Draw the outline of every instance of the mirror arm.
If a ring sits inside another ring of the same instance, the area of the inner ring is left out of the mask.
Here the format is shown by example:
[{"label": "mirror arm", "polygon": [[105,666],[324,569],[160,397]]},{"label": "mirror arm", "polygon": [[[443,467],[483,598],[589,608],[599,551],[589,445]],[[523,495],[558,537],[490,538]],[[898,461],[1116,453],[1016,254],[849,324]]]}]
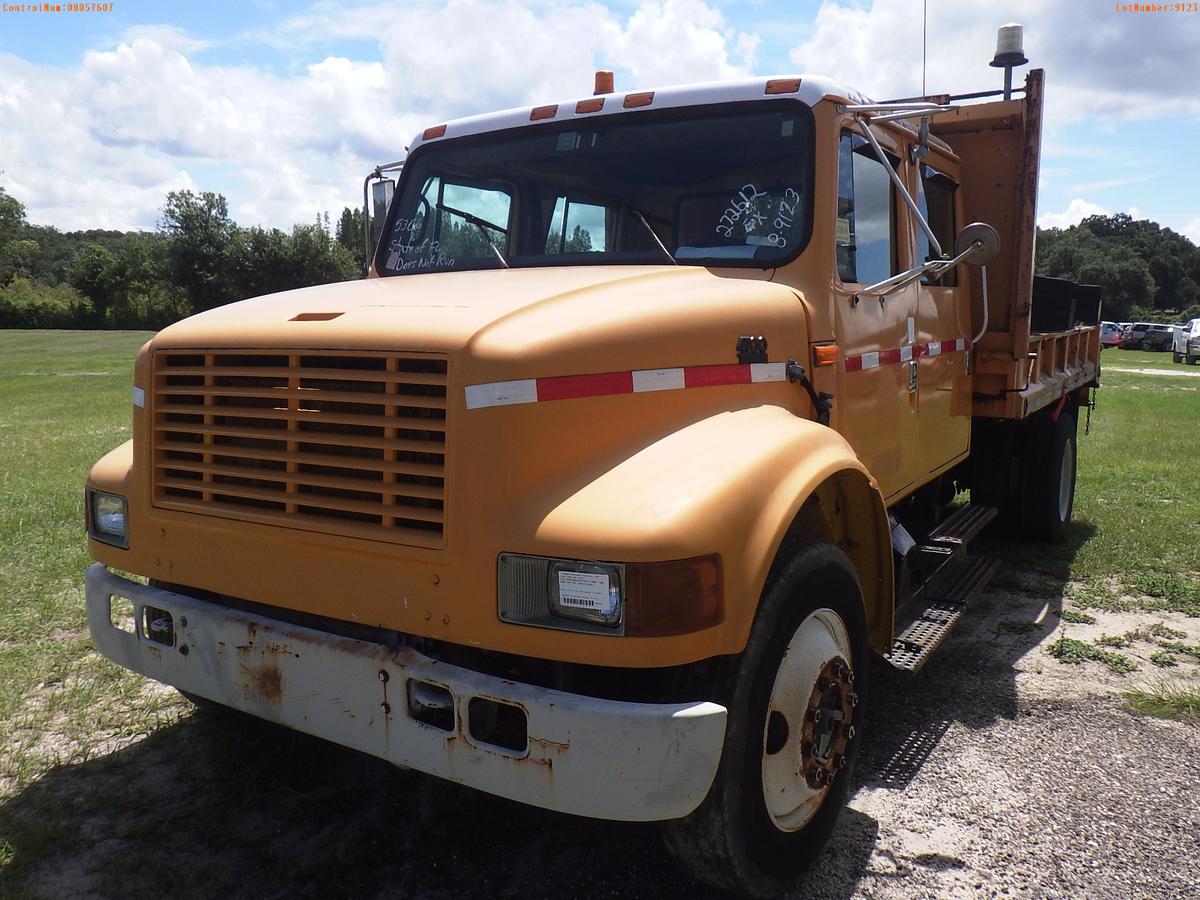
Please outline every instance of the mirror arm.
[{"label": "mirror arm", "polygon": [[905,286],[928,272],[938,276],[949,269],[959,264],[970,254],[974,252],[983,245],[981,241],[976,241],[965,250],[952,259],[942,259],[932,260],[922,265],[879,282],[857,292],[861,295],[886,295]]}]

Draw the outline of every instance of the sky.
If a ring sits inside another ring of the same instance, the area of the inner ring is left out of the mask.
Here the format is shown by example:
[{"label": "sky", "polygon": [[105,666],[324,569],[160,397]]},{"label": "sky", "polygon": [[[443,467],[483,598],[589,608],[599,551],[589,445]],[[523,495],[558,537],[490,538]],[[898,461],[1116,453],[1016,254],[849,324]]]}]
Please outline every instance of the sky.
[{"label": "sky", "polygon": [[[239,224],[288,227],[361,204],[362,179],[374,165],[399,159],[416,131],[459,116],[590,95],[596,68],[615,69],[618,91],[751,75],[821,73],[881,99],[919,94],[922,86],[922,5],[920,0],[610,0],[408,0],[400,3],[231,0],[87,3],[88,12],[44,11],[43,4],[0,2],[0,186],[25,204],[29,221],[69,230],[88,228],[153,229],[168,191],[186,189],[222,192]],[[997,27],[1010,21],[1024,24],[1026,56],[1048,73],[1038,224],[1063,228],[1093,213],[1126,212],[1173,228],[1200,244],[1200,90],[1200,15],[1193,1],[1146,13],[1114,0],[928,0],[925,82],[930,93],[960,93],[1001,87],[1002,71],[990,67]]]}]

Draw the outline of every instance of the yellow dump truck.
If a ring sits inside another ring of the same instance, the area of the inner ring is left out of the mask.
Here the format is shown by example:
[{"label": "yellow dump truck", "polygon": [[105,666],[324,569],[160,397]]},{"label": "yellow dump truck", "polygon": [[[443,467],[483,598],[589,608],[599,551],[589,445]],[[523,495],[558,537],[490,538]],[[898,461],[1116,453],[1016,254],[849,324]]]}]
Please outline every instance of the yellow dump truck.
[{"label": "yellow dump truck", "polygon": [[[415,138],[403,163],[366,279],[256,298],[207,312],[164,329],[139,352],[133,386],[133,438],[97,462],[87,481],[87,610],[96,648],[111,660],[205,702],[238,709],[435,776],[548,809],[614,820],[663,822],[666,844],[694,877],[749,895],[777,894],[818,853],[843,805],[862,730],[871,654],[900,670],[919,667],[996,565],[965,553],[965,544],[995,516],[1037,539],[1060,537],[1072,514],[1077,420],[1099,378],[1098,303],[1061,285],[1039,298],[1032,265],[1043,78],[1034,70],[1016,99],[934,97],[880,104],[819,76],[765,78],[593,96],[436,124]],[[118,600],[133,604],[132,626],[113,612]]]}]

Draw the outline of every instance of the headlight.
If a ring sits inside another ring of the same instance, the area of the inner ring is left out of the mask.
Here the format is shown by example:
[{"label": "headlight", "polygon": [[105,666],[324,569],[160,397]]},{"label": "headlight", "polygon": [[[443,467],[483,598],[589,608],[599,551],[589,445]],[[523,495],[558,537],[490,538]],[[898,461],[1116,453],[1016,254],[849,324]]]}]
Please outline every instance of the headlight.
[{"label": "headlight", "polygon": [[559,560],[550,563],[548,591],[551,613],[557,616],[598,623],[610,627],[621,625],[623,609],[622,567],[617,565]]},{"label": "headlight", "polygon": [[623,634],[624,592],[624,565],[600,562],[569,560],[501,553],[498,564],[498,613],[502,621],[550,628],[613,635]]},{"label": "headlight", "polygon": [[687,633],[715,626],[723,620],[723,577],[720,556],[714,555],[656,563],[614,563],[560,559],[502,553],[498,563],[498,613],[502,622],[613,636],[659,637]]},{"label": "headlight", "polygon": [[122,547],[127,547],[128,536],[127,527],[127,501],[123,496],[97,491],[89,491],[89,522],[91,535],[94,539]]}]

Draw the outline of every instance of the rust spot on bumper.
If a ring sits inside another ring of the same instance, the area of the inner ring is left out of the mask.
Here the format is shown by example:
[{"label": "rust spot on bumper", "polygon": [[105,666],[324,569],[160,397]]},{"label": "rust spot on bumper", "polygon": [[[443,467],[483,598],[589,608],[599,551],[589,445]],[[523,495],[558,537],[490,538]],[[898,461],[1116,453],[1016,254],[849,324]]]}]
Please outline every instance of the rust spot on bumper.
[{"label": "rust spot on bumper", "polygon": [[243,667],[245,675],[245,687],[248,693],[260,696],[273,706],[281,703],[283,692],[283,677],[278,665],[272,662],[268,662],[261,665]]}]

